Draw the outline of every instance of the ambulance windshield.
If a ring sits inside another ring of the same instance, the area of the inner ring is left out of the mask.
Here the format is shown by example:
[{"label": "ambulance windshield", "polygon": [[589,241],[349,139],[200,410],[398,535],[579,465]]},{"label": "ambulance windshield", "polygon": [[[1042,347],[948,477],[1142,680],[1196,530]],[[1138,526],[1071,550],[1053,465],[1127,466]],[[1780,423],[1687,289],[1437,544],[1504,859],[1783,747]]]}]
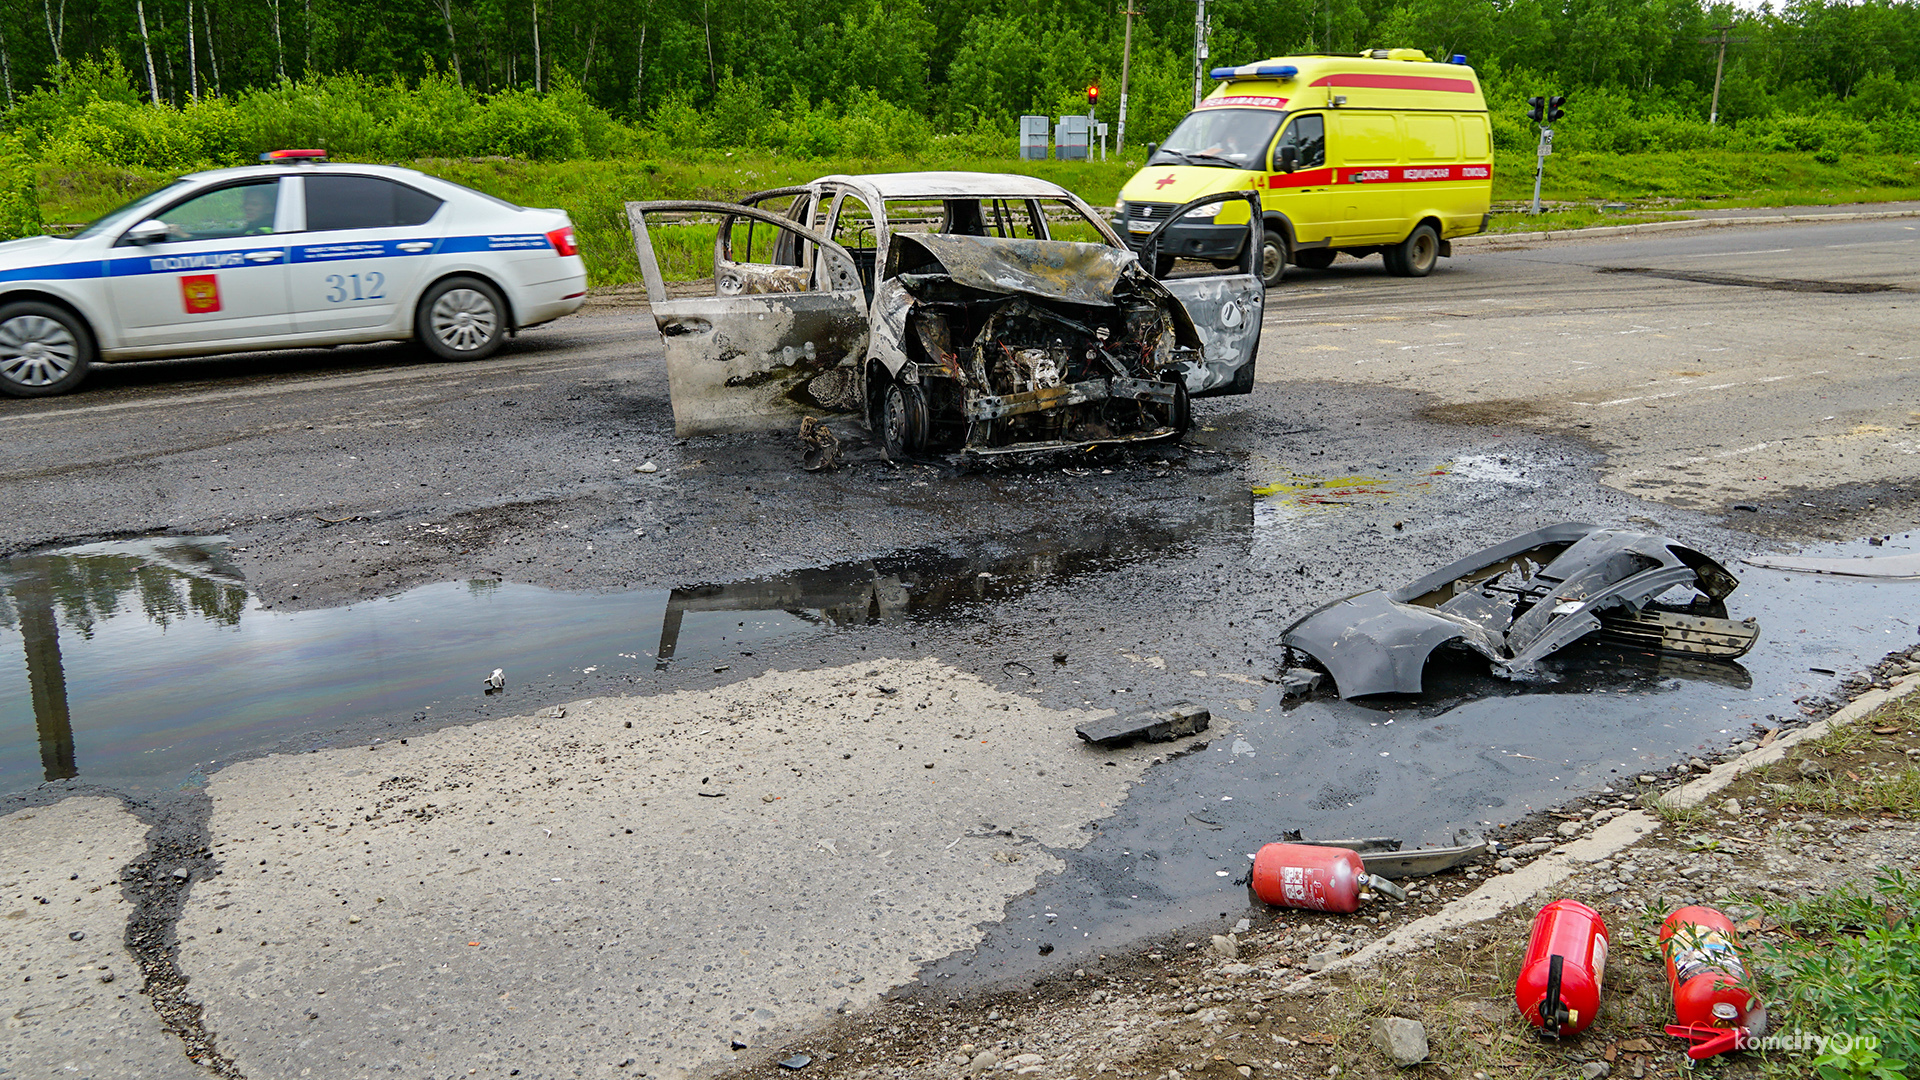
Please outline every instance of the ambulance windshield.
[{"label": "ambulance windshield", "polygon": [[1248,169],[1263,169],[1267,150],[1286,112],[1274,109],[1223,108],[1200,108],[1189,114],[1166,139],[1148,164],[1181,164]]}]

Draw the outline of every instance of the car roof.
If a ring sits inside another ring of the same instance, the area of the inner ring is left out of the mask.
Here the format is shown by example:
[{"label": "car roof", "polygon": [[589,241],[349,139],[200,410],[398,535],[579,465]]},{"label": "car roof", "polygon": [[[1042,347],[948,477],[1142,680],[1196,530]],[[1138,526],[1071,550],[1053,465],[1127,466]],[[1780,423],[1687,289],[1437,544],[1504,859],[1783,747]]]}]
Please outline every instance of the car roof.
[{"label": "car roof", "polygon": [[923,171],[880,174],[832,175],[815,180],[814,184],[841,183],[866,188],[883,199],[966,197],[1072,198],[1069,191],[1051,182],[1024,175],[954,171]]},{"label": "car roof", "polygon": [[396,180],[417,182],[422,179],[434,179],[416,170],[392,166],[349,163],[318,163],[314,164],[260,164],[202,171],[185,175],[180,178],[199,182],[212,183],[235,179],[266,176],[287,176],[329,172],[385,176]]}]

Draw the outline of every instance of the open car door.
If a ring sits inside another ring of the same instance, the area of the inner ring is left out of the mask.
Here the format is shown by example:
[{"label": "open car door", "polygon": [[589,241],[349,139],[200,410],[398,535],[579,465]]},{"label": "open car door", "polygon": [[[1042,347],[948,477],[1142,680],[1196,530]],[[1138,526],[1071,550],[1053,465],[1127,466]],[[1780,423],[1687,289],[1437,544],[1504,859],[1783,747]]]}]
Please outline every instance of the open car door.
[{"label": "open car door", "polygon": [[1149,236],[1141,249],[1142,265],[1152,268],[1162,235],[1168,227],[1198,207],[1233,200],[1247,200],[1250,209],[1249,238],[1242,250],[1240,263],[1231,273],[1162,278],[1160,283],[1184,305],[1202,341],[1202,362],[1187,372],[1187,388],[1190,397],[1251,393],[1263,317],[1265,287],[1259,275],[1258,259],[1264,239],[1259,197],[1256,191],[1218,193],[1198,198],[1175,209]]},{"label": "open car door", "polygon": [[[757,207],[706,201],[628,202],[627,212],[654,319],[662,335],[677,435],[787,428],[810,414],[864,415],[864,369],[869,337],[868,312],[853,258],[841,247],[803,223]],[[648,229],[647,214],[708,214],[718,218],[714,257],[716,297],[669,298]],[[760,262],[750,245],[767,242]]]}]

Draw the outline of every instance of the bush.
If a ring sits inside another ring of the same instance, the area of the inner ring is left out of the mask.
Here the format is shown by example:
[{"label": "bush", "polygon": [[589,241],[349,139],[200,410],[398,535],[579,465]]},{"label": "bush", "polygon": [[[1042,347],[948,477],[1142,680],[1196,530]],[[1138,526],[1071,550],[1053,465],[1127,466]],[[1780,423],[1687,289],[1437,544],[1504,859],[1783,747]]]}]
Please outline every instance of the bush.
[{"label": "bush", "polygon": [[37,166],[17,137],[0,135],[0,241],[38,235],[45,232],[37,191]]}]

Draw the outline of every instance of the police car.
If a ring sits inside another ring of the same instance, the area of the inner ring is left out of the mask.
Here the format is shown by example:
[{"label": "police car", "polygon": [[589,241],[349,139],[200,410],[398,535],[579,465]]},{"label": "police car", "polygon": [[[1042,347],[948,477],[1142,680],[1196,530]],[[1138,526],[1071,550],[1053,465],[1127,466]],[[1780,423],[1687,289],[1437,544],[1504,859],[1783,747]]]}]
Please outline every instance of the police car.
[{"label": "police car", "polygon": [[569,217],[561,210],[529,209],[406,168],[326,163],[323,150],[263,153],[266,164],[191,174],[103,217],[68,238],[37,237],[0,244],[0,393],[25,397],[64,393],[82,382],[93,362],[414,339],[440,360],[476,360],[492,354],[506,335],[575,311],[585,302],[586,276]]}]

